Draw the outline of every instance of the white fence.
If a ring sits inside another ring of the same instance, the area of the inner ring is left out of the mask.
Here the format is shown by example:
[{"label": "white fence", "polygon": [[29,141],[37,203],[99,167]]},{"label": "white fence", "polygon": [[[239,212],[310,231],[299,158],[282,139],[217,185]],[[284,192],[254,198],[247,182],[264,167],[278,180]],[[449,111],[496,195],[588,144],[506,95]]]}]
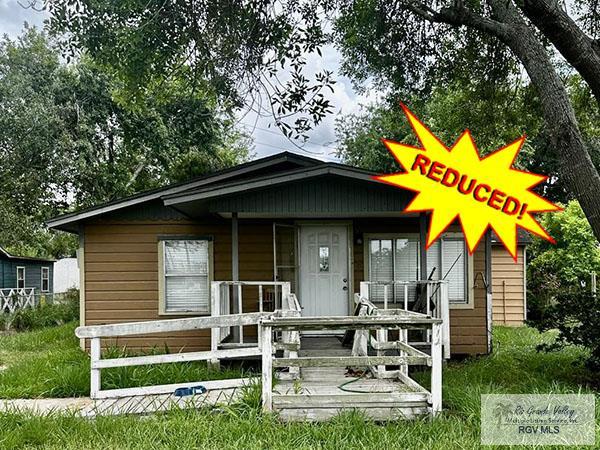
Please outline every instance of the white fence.
[{"label": "white fence", "polygon": [[208,389],[221,389],[241,386],[248,380],[242,379],[215,381],[198,381],[190,383],[179,383],[175,385],[166,385],[119,389],[101,390],[101,369],[108,368],[195,361],[211,361],[228,358],[258,356],[262,353],[258,347],[191,352],[106,359],[101,358],[101,339],[136,335],[218,328],[228,326],[241,326],[258,324],[261,318],[268,317],[272,313],[252,313],[205,317],[200,317],[177,319],[80,327],[76,329],[76,336],[80,338],[91,338],[91,374],[90,395],[92,399],[105,398],[114,398],[130,396],[171,393],[178,387],[191,387],[200,383]]},{"label": "white fence", "polygon": [[[243,379],[212,381],[200,381],[167,385],[105,390],[101,390],[101,370],[107,368],[196,361],[209,361],[216,364],[220,359],[247,357],[261,356],[260,339],[256,342],[244,342],[244,326],[258,326],[261,320],[272,316],[274,311],[264,311],[262,292],[265,286],[271,286],[281,290],[282,294],[279,307],[284,309],[297,308],[299,315],[299,305],[294,295],[289,292],[289,283],[258,282],[213,282],[211,303],[213,316],[126,323],[77,327],[76,337],[90,339],[91,374],[90,393],[91,398],[111,398],[168,393],[172,393],[177,387],[189,387],[201,384],[208,389],[226,389],[244,385],[249,380]],[[150,334],[196,330],[211,329],[211,351],[206,351],[103,359],[101,355],[101,339]],[[259,311],[230,314],[231,307],[230,300],[234,297],[229,290],[234,287],[236,291],[236,310],[243,311],[242,286],[254,286],[258,288]],[[222,338],[229,336],[231,327],[238,330],[240,343],[230,348],[220,348]],[[289,341],[295,337],[288,334],[284,338]]]},{"label": "white fence", "polygon": [[21,309],[30,308],[34,308],[40,300],[36,299],[35,288],[15,288],[13,289],[0,289],[0,313],[13,313]]}]

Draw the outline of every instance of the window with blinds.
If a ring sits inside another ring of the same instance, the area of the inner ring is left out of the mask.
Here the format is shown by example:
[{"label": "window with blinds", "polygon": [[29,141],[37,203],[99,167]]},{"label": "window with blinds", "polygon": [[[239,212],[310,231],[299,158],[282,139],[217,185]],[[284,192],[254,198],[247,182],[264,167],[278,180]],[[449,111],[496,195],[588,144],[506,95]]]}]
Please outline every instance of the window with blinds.
[{"label": "window with blinds", "polygon": [[[420,244],[418,234],[412,236],[405,236],[388,239],[373,238],[369,240],[369,281],[389,282],[394,281],[414,281],[420,279]],[[468,304],[467,287],[467,254],[463,236],[447,234],[435,242],[427,251],[427,277],[436,280],[445,279],[448,283],[449,302],[455,304]],[[394,295],[397,301],[403,301],[404,292],[402,286],[389,287],[389,297],[390,301]],[[383,301],[383,286],[371,286],[370,296],[376,301]],[[413,286],[409,291],[409,302],[415,301],[416,292]]]},{"label": "window with blinds", "polygon": [[163,270],[163,308],[165,313],[210,313],[210,295],[210,241],[202,239],[170,239],[161,241]]}]

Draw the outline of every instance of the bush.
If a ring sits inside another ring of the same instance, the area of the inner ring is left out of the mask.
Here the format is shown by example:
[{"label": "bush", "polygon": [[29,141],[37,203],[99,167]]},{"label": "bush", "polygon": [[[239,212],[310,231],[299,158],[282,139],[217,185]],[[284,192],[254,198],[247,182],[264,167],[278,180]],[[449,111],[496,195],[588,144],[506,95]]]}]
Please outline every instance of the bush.
[{"label": "bush", "polygon": [[557,294],[556,301],[547,306],[543,316],[533,325],[541,331],[558,329],[559,333],[554,343],[539,345],[540,350],[551,350],[560,349],[568,345],[578,345],[587,348],[590,352],[589,356],[586,361],[586,367],[595,372],[600,372],[600,296],[593,294],[582,288],[567,290]]},{"label": "bush", "polygon": [[562,293],[588,285],[593,272],[600,273],[600,248],[591,228],[578,202],[570,201],[562,213],[548,213],[541,216],[541,224],[556,241],[556,245],[534,236],[533,242],[528,248],[528,256],[530,260],[527,277],[528,291],[528,317],[530,321],[544,320],[545,311],[552,308]]},{"label": "bush", "polygon": [[2,314],[0,318],[0,324],[5,330],[27,331],[52,326],[58,326],[79,319],[79,293],[77,289],[72,289],[59,297],[55,298],[53,303],[42,304],[35,308],[28,308],[20,310],[12,314]]}]

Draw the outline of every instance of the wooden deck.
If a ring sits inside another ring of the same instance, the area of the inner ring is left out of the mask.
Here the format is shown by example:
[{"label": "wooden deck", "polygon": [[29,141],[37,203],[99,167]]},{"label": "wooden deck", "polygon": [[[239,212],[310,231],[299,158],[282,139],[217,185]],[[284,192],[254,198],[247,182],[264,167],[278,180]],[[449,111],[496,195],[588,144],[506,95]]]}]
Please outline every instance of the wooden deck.
[{"label": "wooden deck", "polygon": [[[302,367],[300,371],[300,378],[296,380],[279,380],[273,390],[273,410],[277,412],[281,419],[288,421],[315,421],[328,420],[344,411],[359,410],[372,420],[385,421],[403,419],[411,419],[428,413],[429,393],[415,383],[407,384],[397,379],[389,379],[374,378],[369,371],[362,371],[352,372],[344,367]],[[322,336],[316,337],[302,336],[299,357],[310,357],[351,356],[351,349],[343,346],[341,336]]]},{"label": "wooden deck", "polygon": [[[101,389],[101,369],[192,361],[208,361],[216,367],[220,360],[261,357],[262,407],[266,413],[274,412],[284,420],[326,420],[344,411],[357,410],[378,421],[412,418],[441,412],[442,406],[442,351],[448,352],[448,347],[444,345],[443,318],[402,309],[379,308],[365,297],[355,294],[355,316],[302,316],[300,304],[285,282],[235,282],[212,282],[212,311],[218,315],[80,327],[76,330],[77,337],[91,339],[91,399],[108,401],[93,407],[94,411],[137,413],[164,410],[181,403],[172,397],[175,388],[202,384],[210,391],[241,388],[248,382],[247,378],[199,381],[174,385],[147,386],[105,390]],[[114,358],[102,358],[100,339],[136,335],[196,330],[211,329],[211,350]],[[240,299],[242,286],[259,286],[259,312],[242,312]],[[276,284],[282,294],[276,311],[263,310],[262,284]],[[411,366],[430,366],[431,389],[427,390],[410,377]],[[415,347],[409,337],[410,331],[418,331],[428,339],[429,353]],[[237,290],[237,313],[231,313],[230,289]],[[250,336],[243,336],[246,326],[257,326],[257,342]],[[353,348],[342,346],[343,335]],[[439,291],[446,292],[443,284]]]}]

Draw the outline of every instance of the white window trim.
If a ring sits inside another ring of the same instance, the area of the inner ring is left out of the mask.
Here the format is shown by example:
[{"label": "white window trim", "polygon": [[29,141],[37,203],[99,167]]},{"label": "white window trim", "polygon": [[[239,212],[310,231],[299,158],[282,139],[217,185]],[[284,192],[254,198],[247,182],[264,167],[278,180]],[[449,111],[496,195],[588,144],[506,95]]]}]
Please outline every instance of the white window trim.
[{"label": "white window trim", "polygon": [[[214,279],[213,269],[214,265],[213,242],[211,238],[206,237],[178,236],[164,236],[159,238],[158,245],[158,274],[159,302],[159,315],[164,316],[211,316],[211,284]],[[164,252],[165,242],[171,240],[200,240],[207,241],[208,245],[208,259],[209,263],[208,272],[208,312],[191,311],[187,312],[183,311],[167,311],[166,307],[165,284],[165,275]]]},{"label": "white window trim", "polygon": [[17,289],[21,289],[19,287],[19,270],[22,269],[23,271],[23,288],[26,288],[26,267],[24,266],[17,266],[16,269],[16,285]]},{"label": "white window trim", "polygon": [[[50,268],[46,266],[42,267],[41,268],[41,276],[40,291],[45,293],[50,292]],[[47,281],[48,289],[44,290],[43,288],[44,282],[44,270],[48,271],[47,272]]]},{"label": "white window trim", "polygon": [[[398,239],[415,238],[419,239],[419,233],[405,233],[365,233],[363,237],[364,278],[366,280],[370,280],[370,242],[373,238],[375,240],[382,239]],[[466,249],[467,257],[467,277],[466,284],[467,302],[463,303],[453,303],[449,302],[449,309],[474,309],[474,262],[473,255],[470,255]],[[464,239],[464,235],[459,232],[446,232],[441,236],[454,237],[460,237]]]}]

